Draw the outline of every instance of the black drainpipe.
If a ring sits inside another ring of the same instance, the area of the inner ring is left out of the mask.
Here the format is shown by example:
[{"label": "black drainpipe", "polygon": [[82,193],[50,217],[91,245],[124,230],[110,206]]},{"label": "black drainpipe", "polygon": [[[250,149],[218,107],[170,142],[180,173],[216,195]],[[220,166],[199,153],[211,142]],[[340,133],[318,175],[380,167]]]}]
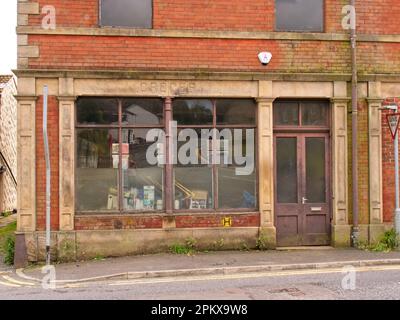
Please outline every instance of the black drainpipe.
[{"label": "black drainpipe", "polygon": [[[353,197],[352,201],[353,207],[353,224],[351,236],[352,246],[356,248],[359,234],[359,219],[358,196],[359,192],[358,187],[358,143],[357,139],[358,135],[358,97],[357,86],[358,82],[357,71],[357,44],[356,37],[357,39],[356,21],[354,21],[354,27],[355,28],[351,27],[351,45],[352,67],[352,177]],[[351,6],[355,9],[355,0],[350,1]]]}]

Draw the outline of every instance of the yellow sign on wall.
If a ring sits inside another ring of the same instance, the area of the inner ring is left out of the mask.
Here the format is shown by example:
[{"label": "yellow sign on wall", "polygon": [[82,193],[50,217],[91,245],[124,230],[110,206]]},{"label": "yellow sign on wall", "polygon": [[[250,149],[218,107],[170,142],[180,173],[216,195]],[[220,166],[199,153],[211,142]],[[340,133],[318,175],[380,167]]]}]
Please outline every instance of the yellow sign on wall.
[{"label": "yellow sign on wall", "polygon": [[222,219],[222,223],[223,227],[232,227],[233,222],[232,217],[226,217]]}]

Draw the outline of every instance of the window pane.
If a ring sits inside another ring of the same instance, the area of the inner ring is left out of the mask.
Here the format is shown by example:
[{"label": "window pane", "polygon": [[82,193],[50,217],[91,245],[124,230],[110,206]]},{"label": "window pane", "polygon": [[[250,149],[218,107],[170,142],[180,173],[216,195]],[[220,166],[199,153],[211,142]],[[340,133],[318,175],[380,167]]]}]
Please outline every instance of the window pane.
[{"label": "window pane", "polygon": [[123,124],[128,125],[159,125],[163,124],[164,119],[163,106],[163,101],[160,99],[124,99],[122,103],[122,120]]},{"label": "window pane", "polygon": [[101,0],[101,25],[104,26],[128,27],[145,28],[152,28],[152,0]]},{"label": "window pane", "polygon": [[325,138],[306,138],[306,197],[309,203],[325,203],[326,199],[326,180],[325,163]]},{"label": "window pane", "polygon": [[315,101],[317,102],[311,102],[303,103],[301,104],[302,114],[302,125],[324,126],[329,124],[328,123],[328,115],[329,105],[325,102],[321,102]]},{"label": "window pane", "polygon": [[[210,156],[211,154],[212,142],[205,133],[209,133],[209,129],[181,129],[178,133],[178,140],[186,140],[184,141],[178,141],[177,146],[178,154],[177,163],[174,167],[174,188],[175,196],[174,207],[176,210],[183,209],[191,209],[195,210],[204,209],[211,209],[214,207],[213,196],[213,176]],[[204,139],[202,141],[202,130]]]},{"label": "window pane", "polygon": [[220,209],[247,208],[257,208],[256,187],[256,176],[255,171],[249,175],[237,175],[236,171],[237,167],[233,166],[226,167],[218,167],[218,193],[219,207]]},{"label": "window pane", "polygon": [[122,160],[123,176],[123,188],[124,186],[123,204],[124,210],[139,210],[143,211],[148,210],[161,210],[164,208],[163,197],[163,168],[150,165],[146,158],[147,151],[151,144],[146,142],[146,135],[149,129],[131,129],[123,131]]},{"label": "window pane", "polygon": [[276,16],[276,31],[307,31],[322,32],[324,23],[323,13],[324,7],[323,0],[275,0]]},{"label": "window pane", "polygon": [[117,185],[118,177],[118,159],[113,159],[112,153],[112,149],[118,142],[118,131],[114,130],[100,129],[86,130],[77,129],[77,188],[76,192],[77,200],[77,211],[89,211],[100,210],[104,211],[111,210],[118,210],[118,189]]},{"label": "window pane", "polygon": [[216,141],[216,149],[219,155],[220,159],[218,166],[218,196],[219,204],[218,208],[222,209],[237,208],[257,208],[256,188],[255,129],[225,129],[220,132],[220,139]]},{"label": "window pane", "polygon": [[212,168],[205,166],[198,166],[196,167],[176,167],[174,171],[175,183],[175,197],[174,206],[175,210],[184,209],[198,210],[203,209],[213,209],[213,187]]},{"label": "window pane", "polygon": [[277,193],[278,203],[298,203],[298,191],[297,187],[298,183],[297,172],[297,138],[276,138],[276,149],[277,182]]},{"label": "window pane", "polygon": [[192,100],[185,100],[179,99],[173,101],[173,119],[178,122],[178,125],[213,125],[213,104],[211,100],[202,99]]},{"label": "window pane", "polygon": [[274,103],[274,124],[277,125],[299,125],[299,106],[297,102],[287,102],[279,101]]},{"label": "window pane", "polygon": [[216,106],[217,118],[217,124],[224,125],[232,124],[255,125],[256,123],[256,104],[254,100],[244,100],[239,99],[233,100],[228,100],[224,99],[222,100],[217,100]]},{"label": "window pane", "polygon": [[118,125],[118,103],[117,99],[97,98],[80,98],[77,102],[77,120],[78,124],[88,125],[108,125],[112,124],[114,125]]}]

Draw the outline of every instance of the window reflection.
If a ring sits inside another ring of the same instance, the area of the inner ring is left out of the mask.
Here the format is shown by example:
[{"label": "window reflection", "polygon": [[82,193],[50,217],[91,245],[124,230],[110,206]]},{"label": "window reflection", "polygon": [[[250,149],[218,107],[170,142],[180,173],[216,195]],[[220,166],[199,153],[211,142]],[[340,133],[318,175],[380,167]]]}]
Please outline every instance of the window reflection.
[{"label": "window reflection", "polygon": [[102,129],[79,129],[77,132],[77,190],[77,207],[78,211],[105,211],[118,209],[118,188],[117,184],[118,176],[118,164],[113,163],[112,152],[113,145],[119,142],[117,136],[114,130]]},{"label": "window reflection", "polygon": [[163,103],[161,99],[124,99],[122,103],[122,125],[159,125],[163,124],[164,118],[163,107]]},{"label": "window reflection", "polygon": [[152,143],[146,142],[146,138],[147,132],[151,129],[127,129],[123,131],[122,158],[123,180],[123,205],[124,209],[129,211],[142,210],[161,210],[164,208],[163,193],[163,168],[149,165],[146,156],[147,149]]},{"label": "window reflection", "polygon": [[205,99],[201,99],[193,100],[195,99],[187,100],[178,99],[173,101],[173,119],[178,122],[178,125],[213,125],[213,101]]}]

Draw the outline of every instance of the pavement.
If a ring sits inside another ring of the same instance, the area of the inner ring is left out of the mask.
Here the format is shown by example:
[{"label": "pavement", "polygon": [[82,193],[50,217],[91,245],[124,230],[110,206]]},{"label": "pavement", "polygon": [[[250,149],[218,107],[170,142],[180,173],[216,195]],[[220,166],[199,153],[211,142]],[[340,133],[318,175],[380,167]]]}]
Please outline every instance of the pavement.
[{"label": "pavement", "polygon": [[[321,270],[331,268],[342,268],[347,266],[360,267],[387,266],[400,266],[400,251],[386,253],[372,252],[353,249],[335,249],[328,247],[322,248],[309,248],[305,250],[294,249],[271,251],[226,251],[202,253],[191,255],[163,254],[136,256],[60,264],[55,265],[56,277],[56,283],[66,284],[94,282],[114,280],[151,279],[169,277],[211,276],[222,275],[233,275],[243,273],[259,273],[283,271],[308,270]],[[15,276],[21,281],[27,281],[40,282],[43,277],[42,266],[37,265],[24,269],[16,270]]]}]

